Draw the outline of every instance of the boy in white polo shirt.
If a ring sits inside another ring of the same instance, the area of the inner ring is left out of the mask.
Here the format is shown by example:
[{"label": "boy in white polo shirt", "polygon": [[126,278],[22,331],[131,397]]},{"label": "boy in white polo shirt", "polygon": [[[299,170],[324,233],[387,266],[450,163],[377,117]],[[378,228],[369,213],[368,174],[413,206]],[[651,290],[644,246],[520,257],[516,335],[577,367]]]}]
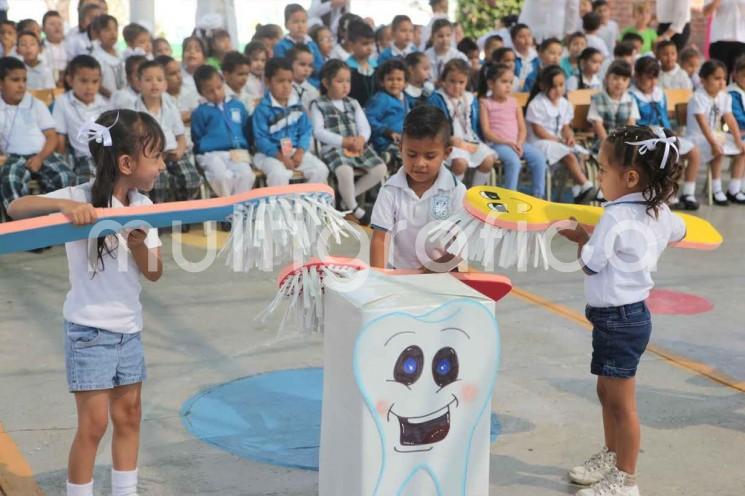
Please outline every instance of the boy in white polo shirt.
[{"label": "boy in white polo shirt", "polygon": [[433,269],[435,263],[453,265],[443,246],[425,241],[428,224],[447,219],[462,208],[466,189],[445,166],[444,162],[452,151],[449,142],[451,133],[449,121],[440,109],[430,106],[420,106],[412,110],[405,119],[401,144],[403,166],[382,187],[373,209],[371,224],[373,231],[370,260],[373,267],[403,269]]},{"label": "boy in white polo shirt", "polygon": [[14,57],[5,57],[0,60],[0,138],[0,151],[7,156],[7,161],[0,171],[0,193],[6,209],[14,199],[29,194],[28,183],[34,177],[38,178],[42,192],[53,191],[73,184],[76,176],[67,166],[62,156],[54,152],[57,142],[54,122],[46,106],[26,92],[26,82],[27,72],[23,62]]},{"label": "boy in white polo shirt", "polygon": [[70,143],[74,164],[74,170],[77,177],[77,184],[82,184],[87,182],[95,176],[95,165],[88,146],[88,140],[78,137],[78,132],[88,121],[97,119],[102,113],[110,108],[109,104],[99,93],[102,75],[101,68],[97,60],[89,55],[78,55],[69,62],[66,76],[68,84],[72,89],[56,100],[52,114],[58,135],[58,152],[66,154],[66,140]]}]

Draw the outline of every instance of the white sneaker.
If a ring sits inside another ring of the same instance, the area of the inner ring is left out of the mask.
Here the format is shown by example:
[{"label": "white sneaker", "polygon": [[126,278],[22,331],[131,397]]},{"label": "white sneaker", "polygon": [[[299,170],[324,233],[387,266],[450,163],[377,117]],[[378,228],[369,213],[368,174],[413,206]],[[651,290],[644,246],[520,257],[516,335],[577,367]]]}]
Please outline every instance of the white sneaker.
[{"label": "white sneaker", "polygon": [[619,470],[614,465],[605,477],[590,488],[584,489],[577,492],[575,496],[640,496],[639,490],[637,485],[627,485],[627,480],[630,476],[626,473]]},{"label": "white sneaker", "polygon": [[602,480],[611,468],[615,467],[616,461],[616,454],[608,451],[605,446],[601,451],[591,456],[583,465],[572,468],[568,474],[571,481],[577,484],[584,485],[589,485]]}]

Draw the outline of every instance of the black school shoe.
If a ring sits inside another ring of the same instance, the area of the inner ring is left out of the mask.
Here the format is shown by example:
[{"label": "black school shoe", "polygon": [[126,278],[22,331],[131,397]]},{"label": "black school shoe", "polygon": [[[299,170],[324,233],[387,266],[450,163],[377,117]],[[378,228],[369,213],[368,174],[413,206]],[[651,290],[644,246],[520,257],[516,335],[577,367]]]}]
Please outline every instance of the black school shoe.
[{"label": "black school shoe", "polygon": [[745,204],[745,193],[741,192],[737,192],[739,193],[733,195],[728,191],[726,194],[727,199],[731,202],[737,204],[741,205]]},{"label": "black school shoe", "polygon": [[682,195],[677,203],[672,204],[670,207],[673,210],[678,210],[695,211],[699,209],[699,204],[693,195]]},{"label": "black school shoe", "polygon": [[574,204],[589,204],[594,201],[596,201],[597,194],[598,190],[593,186],[581,192],[576,196],[574,198]]},{"label": "black school shoe", "polygon": [[716,193],[714,193],[713,196],[713,201],[715,205],[724,207],[729,206],[729,201],[726,194],[723,199],[718,199]]}]

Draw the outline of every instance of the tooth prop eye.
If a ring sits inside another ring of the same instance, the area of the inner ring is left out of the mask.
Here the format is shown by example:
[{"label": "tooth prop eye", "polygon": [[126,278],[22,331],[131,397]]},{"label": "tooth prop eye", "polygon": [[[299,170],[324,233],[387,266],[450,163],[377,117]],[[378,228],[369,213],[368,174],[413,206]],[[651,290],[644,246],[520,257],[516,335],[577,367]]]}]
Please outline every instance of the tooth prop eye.
[{"label": "tooth prop eye", "polygon": [[394,367],[394,380],[407,386],[409,386],[417,381],[421,375],[424,359],[422,350],[417,346],[410,346],[402,351],[398,358]]},{"label": "tooth prop eye", "polygon": [[504,204],[501,203],[491,202],[488,205],[489,209],[496,212],[505,213],[508,211]]},{"label": "tooth prop eye", "polygon": [[454,349],[447,347],[439,350],[434,356],[432,364],[432,371],[435,382],[441,388],[446,386],[458,379],[459,367],[457,354]]},{"label": "tooth prop eye", "polygon": [[490,200],[500,200],[500,198],[498,194],[494,192],[486,191],[481,191],[480,194],[483,198]]}]

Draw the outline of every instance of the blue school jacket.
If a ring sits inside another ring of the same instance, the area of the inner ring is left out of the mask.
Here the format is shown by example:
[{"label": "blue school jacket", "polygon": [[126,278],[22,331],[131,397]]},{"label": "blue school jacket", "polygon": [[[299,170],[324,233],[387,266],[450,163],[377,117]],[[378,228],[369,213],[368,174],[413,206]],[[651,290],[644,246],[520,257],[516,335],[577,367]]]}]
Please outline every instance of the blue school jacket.
[{"label": "blue school jacket", "polygon": [[[303,43],[309,47],[313,55],[314,72],[307,80],[317,88],[320,88],[320,75],[322,67],[324,63],[323,57],[317,44],[307,34],[305,40]],[[290,50],[294,47],[295,42],[288,36],[278,42],[275,46],[273,50],[274,57],[280,58],[284,58]]]},{"label": "blue school jacket", "polygon": [[728,91],[732,99],[732,111],[740,129],[740,133],[745,133],[745,91],[735,83],[733,83],[728,87]]},{"label": "blue school jacket", "polygon": [[644,94],[636,87],[632,87],[629,91],[632,96],[636,101],[640,115],[637,125],[642,126],[661,126],[671,130],[671,125],[668,114],[666,98],[663,90],[659,87],[655,87],[651,97]]},{"label": "blue school jacket", "polygon": [[[514,73],[515,72],[515,77],[519,77],[522,69],[523,61],[522,57],[516,53]],[[538,57],[536,57],[531,60],[532,69],[531,73],[539,70],[540,65],[540,61]]]},{"label": "blue school jacket", "polygon": [[391,132],[402,134],[403,128],[403,124],[405,117],[409,110],[409,106],[406,98],[399,99],[382,90],[374,94],[368,101],[365,107],[365,113],[371,128],[371,142],[375,150],[381,152],[388,148],[393,142],[387,134]]},{"label": "blue school jacket", "polygon": [[[466,91],[466,97],[471,100],[470,105],[471,110],[470,117],[471,128],[478,137],[481,138],[481,133],[479,119],[479,114],[480,114],[478,98],[472,93]],[[438,107],[443,111],[450,122],[452,127],[453,118],[447,104],[444,96],[442,90],[438,90],[429,97],[429,104]]]},{"label": "blue school jacket", "polygon": [[248,149],[248,132],[250,121],[249,115],[243,103],[233,98],[225,100],[221,108],[211,103],[202,103],[192,112],[191,133],[195,154],[201,154],[213,151],[225,151],[233,149]]},{"label": "blue school jacket", "polygon": [[270,157],[274,157],[281,151],[281,141],[286,138],[290,139],[294,148],[300,148],[306,151],[310,148],[312,133],[312,125],[297,95],[293,93],[290,97],[287,107],[281,106],[268,91],[252,115],[252,127],[255,146],[258,152]]}]

